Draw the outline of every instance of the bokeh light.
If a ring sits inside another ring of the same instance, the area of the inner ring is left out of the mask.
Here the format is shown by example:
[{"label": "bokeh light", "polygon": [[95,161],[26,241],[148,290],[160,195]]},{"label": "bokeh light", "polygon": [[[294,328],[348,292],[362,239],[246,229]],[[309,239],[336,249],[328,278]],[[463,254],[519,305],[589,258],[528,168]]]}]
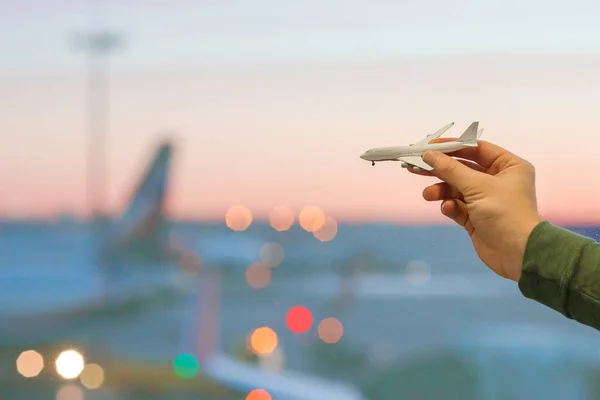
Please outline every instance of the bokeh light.
[{"label": "bokeh light", "polygon": [[262,263],[266,266],[271,268],[279,266],[283,261],[285,254],[283,247],[279,244],[274,242],[268,242],[263,245],[260,251],[260,256]]},{"label": "bokeh light", "polygon": [[301,306],[296,306],[291,308],[288,312],[286,316],[286,322],[287,326],[292,332],[297,333],[303,333],[309,330],[312,324],[313,320],[311,312],[305,307]]},{"label": "bokeh light", "polygon": [[252,263],[247,269],[245,275],[247,284],[255,289],[261,289],[265,287],[270,283],[271,277],[271,273],[270,268],[266,266],[261,263]]},{"label": "bokeh light", "polygon": [[427,262],[420,260],[413,260],[408,263],[405,270],[405,278],[409,284],[414,286],[418,286],[422,285],[426,283],[430,280],[431,276],[431,270],[429,265]]},{"label": "bokeh light", "polygon": [[24,377],[29,378],[34,377],[40,374],[44,367],[44,361],[42,355],[37,352],[32,350],[28,350],[21,353],[16,361],[16,367],[18,372]]},{"label": "bokeh light", "polygon": [[253,219],[252,214],[248,208],[244,206],[240,205],[236,205],[231,207],[227,212],[225,218],[227,226],[231,229],[235,231],[243,231],[247,229],[251,224]]},{"label": "bokeh light", "polygon": [[66,379],[74,379],[78,377],[83,370],[85,365],[83,356],[75,350],[66,350],[61,353],[56,360],[56,370],[59,375]]},{"label": "bokeh light", "polygon": [[269,215],[269,222],[272,228],[280,232],[286,231],[290,229],[294,222],[295,217],[293,212],[290,208],[283,206],[275,206],[271,211]]},{"label": "bokeh light", "polygon": [[70,384],[65,384],[61,386],[57,392],[56,396],[56,400],[84,400],[84,393],[82,388],[75,384],[69,383]]},{"label": "bokeh light", "polygon": [[248,393],[246,400],[272,400],[272,398],[268,392],[263,389],[255,389]]},{"label": "bokeh light", "polygon": [[191,354],[180,354],[175,358],[173,365],[174,371],[177,377],[181,379],[190,379],[194,377],[198,373],[199,369],[199,364],[197,359]]},{"label": "bokeh light", "polygon": [[338,225],[336,220],[329,216],[327,216],[324,223],[322,227],[313,233],[314,237],[323,242],[327,242],[334,239],[338,232]]},{"label": "bokeh light", "polygon": [[314,232],[320,229],[325,223],[326,217],[323,211],[319,208],[315,206],[308,206],[303,208],[299,215],[298,219],[300,224],[303,229],[309,232]]},{"label": "bokeh light", "polygon": [[100,387],[104,381],[104,372],[102,368],[97,364],[87,364],[84,368],[80,376],[80,380],[83,386],[89,389],[96,389]]},{"label": "bokeh light", "polygon": [[322,320],[318,327],[318,332],[320,339],[326,343],[332,344],[338,342],[341,338],[344,332],[343,325],[338,319],[334,318],[327,318]]},{"label": "bokeh light", "polygon": [[279,372],[283,370],[285,362],[285,357],[282,348],[278,347],[271,353],[267,355],[261,355],[259,358],[259,364],[262,369],[273,372]]},{"label": "bokeh light", "polygon": [[269,327],[260,327],[252,332],[250,337],[250,341],[251,347],[253,352],[259,355],[266,355],[272,353],[276,349],[278,342],[277,334]]}]

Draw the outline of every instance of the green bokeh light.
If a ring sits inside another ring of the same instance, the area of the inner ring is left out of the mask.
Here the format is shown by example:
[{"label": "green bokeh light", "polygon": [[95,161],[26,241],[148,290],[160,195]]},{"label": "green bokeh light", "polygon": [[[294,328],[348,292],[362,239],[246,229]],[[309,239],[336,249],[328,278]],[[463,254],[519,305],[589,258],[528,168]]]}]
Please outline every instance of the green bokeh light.
[{"label": "green bokeh light", "polygon": [[194,377],[198,373],[199,369],[199,364],[197,360],[193,355],[189,354],[181,354],[175,359],[174,364],[174,371],[177,376],[182,379],[190,379]]}]

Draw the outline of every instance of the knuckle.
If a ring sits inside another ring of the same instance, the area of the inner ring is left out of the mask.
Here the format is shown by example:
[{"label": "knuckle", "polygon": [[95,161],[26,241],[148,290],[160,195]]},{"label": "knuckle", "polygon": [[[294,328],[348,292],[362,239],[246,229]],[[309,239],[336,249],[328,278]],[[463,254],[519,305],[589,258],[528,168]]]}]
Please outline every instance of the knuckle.
[{"label": "knuckle", "polygon": [[535,166],[530,162],[526,160],[523,160],[523,164],[525,171],[529,173],[530,175],[535,176],[536,170],[535,171]]},{"label": "knuckle", "polygon": [[456,169],[456,164],[449,159],[444,158],[443,160],[440,160],[440,164],[439,162],[441,169],[442,169],[448,173],[453,173]]}]

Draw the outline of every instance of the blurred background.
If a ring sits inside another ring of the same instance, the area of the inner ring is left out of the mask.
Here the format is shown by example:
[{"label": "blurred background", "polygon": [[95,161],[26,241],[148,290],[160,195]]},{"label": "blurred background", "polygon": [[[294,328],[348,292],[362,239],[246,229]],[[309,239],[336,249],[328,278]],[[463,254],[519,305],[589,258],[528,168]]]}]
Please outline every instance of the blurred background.
[{"label": "blurred background", "polygon": [[370,147],[412,144],[452,121],[457,123],[445,136],[459,136],[472,121],[479,121],[485,139],[508,148],[536,165],[540,212],[550,221],[598,240],[600,190],[595,183],[600,95],[600,3],[593,1],[441,0],[405,1],[307,0],[149,1],[0,1],[0,397],[4,399],[243,399],[247,400],[444,399],[600,399],[600,337],[598,333],[522,296],[515,284],[491,273],[477,258],[464,231],[447,223],[437,205],[422,201],[421,191],[432,179],[409,174],[393,162],[371,166],[358,156]]}]

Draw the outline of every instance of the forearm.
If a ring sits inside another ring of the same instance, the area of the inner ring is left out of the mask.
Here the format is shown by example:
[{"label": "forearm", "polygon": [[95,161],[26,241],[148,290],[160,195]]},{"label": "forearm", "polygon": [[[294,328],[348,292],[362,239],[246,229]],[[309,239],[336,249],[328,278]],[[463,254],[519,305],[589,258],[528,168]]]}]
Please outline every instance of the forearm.
[{"label": "forearm", "polygon": [[528,240],[523,261],[519,288],[524,296],[535,300],[559,312],[568,317],[600,330],[600,244],[593,240],[556,226],[544,221],[536,226]]}]

